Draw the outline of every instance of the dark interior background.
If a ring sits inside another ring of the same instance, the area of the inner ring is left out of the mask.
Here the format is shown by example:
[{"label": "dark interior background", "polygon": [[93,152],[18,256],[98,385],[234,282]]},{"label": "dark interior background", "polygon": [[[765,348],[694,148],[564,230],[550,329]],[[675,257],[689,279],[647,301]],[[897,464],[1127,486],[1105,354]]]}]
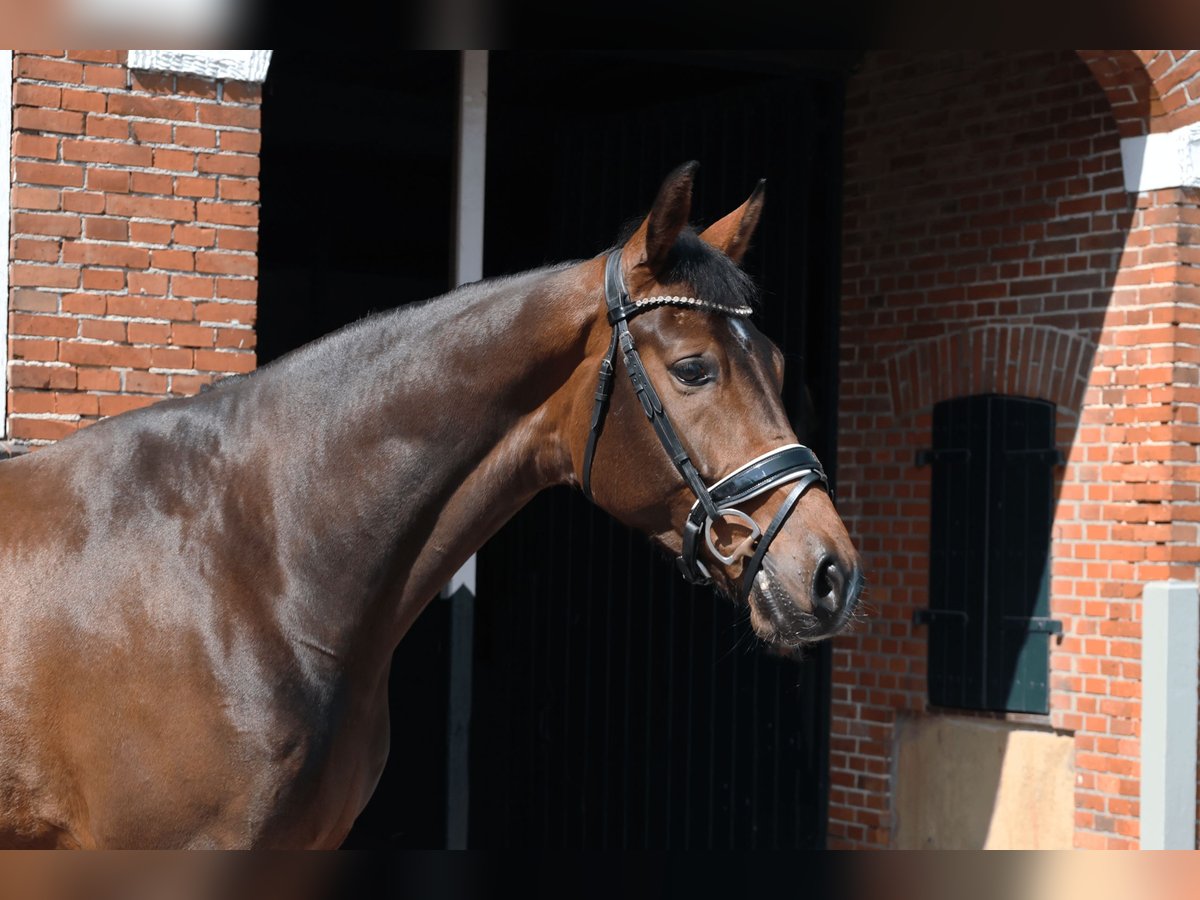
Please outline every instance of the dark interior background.
[{"label": "dark interior background", "polygon": [[[765,654],[750,635],[744,609],[683,583],[641,536],[630,533],[568,491],[551,491],[536,500],[481,551],[474,654],[475,679],[471,735],[470,844],[476,847],[819,847],[824,841],[829,681],[827,650],[798,661]],[[700,159],[693,219],[706,224],[742,202],[760,177],[768,177],[766,213],[746,266],[764,288],[760,326],[781,345],[789,361],[785,399],[800,432],[834,470],[841,103],[847,53],[626,53],[492,53],[490,69],[485,273],[491,276],[594,254],[612,243],[623,223],[646,210],[664,174],[683,160]],[[394,53],[385,60],[330,60],[328,52],[275,51],[264,99],[259,347],[261,363],[373,310],[434,296],[450,286],[457,53]],[[436,599],[397,649],[392,672],[393,751],[384,779],[350,838],[349,846],[441,847],[445,842],[448,604]]]},{"label": "dark interior background", "polygon": [[[822,846],[824,838],[829,677],[827,654],[819,649],[802,661],[765,654],[749,632],[746,612],[707,589],[691,589],[646,541],[590,506],[578,493],[561,488],[538,497],[481,551],[472,736],[471,844],[484,847],[749,848]],[[841,70],[809,60],[713,55],[493,53],[490,75],[486,271],[494,274],[595,253],[612,244],[622,223],[645,212],[665,174],[686,159],[701,160],[692,213],[697,224],[710,222],[743,202],[761,176],[768,179],[766,212],[745,267],[760,281],[765,299],[759,325],[780,344],[789,361],[785,398],[799,430],[826,460],[834,460],[836,306]]]},{"label": "dark interior background", "polygon": [[459,55],[454,52],[348,54],[342,61],[329,51],[277,51],[273,53],[264,90],[261,170],[260,285],[258,353],[260,365],[369,313],[438,295],[450,287]]}]

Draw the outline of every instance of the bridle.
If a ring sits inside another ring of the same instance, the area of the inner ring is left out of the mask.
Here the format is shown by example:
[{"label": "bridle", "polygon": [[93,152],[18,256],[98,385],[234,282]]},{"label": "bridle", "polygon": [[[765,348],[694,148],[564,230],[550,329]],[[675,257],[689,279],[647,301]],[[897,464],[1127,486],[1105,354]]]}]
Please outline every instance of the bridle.
[{"label": "bridle", "polygon": [[[732,307],[691,297],[659,296],[631,301],[624,282],[620,249],[611,251],[606,259],[604,288],[608,322],[612,327],[612,338],[601,364],[583,467],[583,491],[592,500],[591,472],[596,446],[602,431],[611,395],[618,347],[640,404],[677,471],[696,497],[683,529],[682,552],[676,563],[685,579],[694,584],[709,585],[712,576],[697,556],[702,532],[710,553],[723,564],[730,565],[745,556],[751,559],[744,567],[739,594],[747,601],[768,548],[806,490],[818,482],[828,491],[828,479],[813,450],[798,444],[784,445],[754,459],[707,487],[683,446],[644,367],[627,323],[643,311],[666,305],[703,309],[731,316],[747,316],[753,311],[748,307]],[[765,531],[738,506],[779,486],[796,482]],[[714,524],[730,517],[750,527],[750,534],[730,555],[721,554],[711,536]]]}]

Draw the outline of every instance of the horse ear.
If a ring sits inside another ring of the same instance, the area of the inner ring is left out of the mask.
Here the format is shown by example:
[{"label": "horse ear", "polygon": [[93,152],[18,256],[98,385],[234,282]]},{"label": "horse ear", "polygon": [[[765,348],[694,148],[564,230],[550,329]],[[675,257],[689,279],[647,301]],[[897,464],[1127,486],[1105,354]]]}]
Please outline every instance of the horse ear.
[{"label": "horse ear", "polygon": [[765,178],[758,182],[751,196],[742,205],[706,229],[700,236],[702,240],[721,251],[733,261],[739,264],[744,256],[757,225],[763,208],[765,189]]},{"label": "horse ear", "polygon": [[679,166],[667,176],[660,188],[652,208],[629,242],[633,251],[631,262],[646,264],[653,272],[661,268],[680,233],[687,223],[691,205],[693,180],[699,165],[697,161],[689,161]]}]

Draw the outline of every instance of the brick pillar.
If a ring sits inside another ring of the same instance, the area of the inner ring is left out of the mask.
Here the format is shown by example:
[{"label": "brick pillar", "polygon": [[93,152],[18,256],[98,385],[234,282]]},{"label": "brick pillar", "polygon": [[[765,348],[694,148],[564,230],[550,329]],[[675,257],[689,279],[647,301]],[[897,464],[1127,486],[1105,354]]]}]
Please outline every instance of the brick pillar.
[{"label": "brick pillar", "polygon": [[193,394],[215,378],[254,369],[261,87],[256,84],[129,70],[124,51],[16,51],[13,63],[13,183],[11,210],[9,437],[34,443],[56,440],[103,417],[173,396]]}]

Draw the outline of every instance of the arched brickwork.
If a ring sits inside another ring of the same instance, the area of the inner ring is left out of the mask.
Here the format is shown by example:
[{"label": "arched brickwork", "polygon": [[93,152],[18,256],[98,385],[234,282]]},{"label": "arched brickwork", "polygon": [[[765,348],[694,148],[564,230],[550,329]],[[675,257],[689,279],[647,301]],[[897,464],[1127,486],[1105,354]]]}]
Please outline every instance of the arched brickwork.
[{"label": "arched brickwork", "polygon": [[1088,66],[1108,98],[1120,137],[1132,137],[1147,134],[1152,130],[1152,123],[1162,120],[1162,101],[1141,55],[1157,51],[1113,50],[1077,50],[1078,54]]},{"label": "arched brickwork", "polygon": [[1146,50],[1136,52],[1145,64],[1146,70],[1161,98],[1161,117],[1151,123],[1151,132],[1167,131],[1200,121],[1200,52],[1193,50]]},{"label": "arched brickwork", "polygon": [[1128,137],[1165,132],[1200,121],[1200,52],[1193,50],[1078,50],[1078,54],[1089,67],[1108,98],[1121,136]]},{"label": "arched brickwork", "polygon": [[929,410],[940,401],[982,393],[998,393],[1047,399],[1066,411],[1077,411],[1084,398],[1096,345],[1088,339],[1051,326],[1031,324],[987,324],[921,341],[895,354],[886,363],[894,416],[898,417]]}]

